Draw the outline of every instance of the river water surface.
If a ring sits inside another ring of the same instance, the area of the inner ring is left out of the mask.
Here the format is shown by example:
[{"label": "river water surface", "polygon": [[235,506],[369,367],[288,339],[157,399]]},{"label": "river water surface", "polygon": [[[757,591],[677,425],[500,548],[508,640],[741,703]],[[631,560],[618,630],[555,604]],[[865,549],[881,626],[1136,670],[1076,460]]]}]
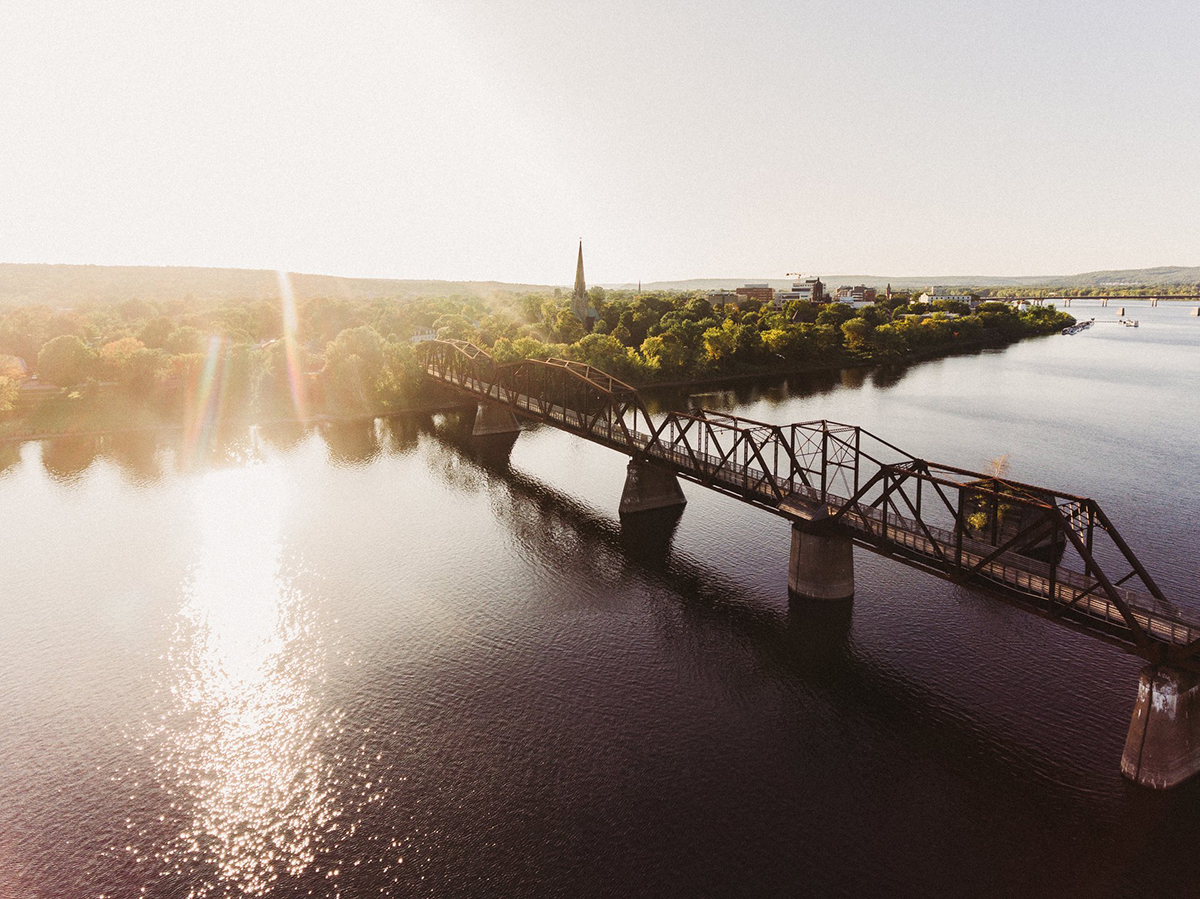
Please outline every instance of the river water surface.
[{"label": "river water surface", "polygon": [[[783,520],[687,483],[688,506],[676,525],[624,530],[616,515],[625,457],[547,427],[529,428],[506,455],[471,452],[469,413],[336,426],[251,429],[198,447],[169,436],[124,435],[0,446],[0,897],[447,896],[1200,896],[1200,782],[1160,795],[1130,786],[1117,770],[1141,667],[1137,658],[990,598],[857,549],[855,602],[846,615],[789,602],[785,584],[790,531]],[[826,418],[862,425],[916,455],[973,469],[1007,452],[1011,477],[1097,498],[1175,603],[1200,616],[1195,460],[1200,449],[1200,321],[1179,305],[1125,304],[1140,329],[1112,325],[893,371],[854,371],[653,401],[699,405],[780,423]],[[1076,316],[1116,318],[1108,309],[1075,304]]]}]

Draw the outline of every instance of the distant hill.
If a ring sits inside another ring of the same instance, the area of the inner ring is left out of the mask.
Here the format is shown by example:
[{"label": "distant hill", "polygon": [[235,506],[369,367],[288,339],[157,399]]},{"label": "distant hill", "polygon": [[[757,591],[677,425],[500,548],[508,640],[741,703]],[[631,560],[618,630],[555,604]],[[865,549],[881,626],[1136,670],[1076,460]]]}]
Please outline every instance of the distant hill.
[{"label": "distant hill", "polygon": [[[265,270],[177,267],[67,265],[0,263],[0,302],[40,302],[63,307],[86,302],[115,302],[135,297],[146,300],[269,298],[279,297],[278,275],[273,271]],[[297,299],[318,296],[349,299],[430,296],[477,296],[485,298],[500,294],[551,291],[553,287],[485,281],[393,280],[302,274],[289,275]]]},{"label": "distant hill", "polygon": [[[894,289],[909,290],[935,286],[956,287],[983,287],[1078,288],[1095,287],[1116,288],[1189,284],[1200,284],[1200,266],[1192,267],[1161,267],[1142,269],[1098,271],[1071,275],[1008,277],[986,276],[922,276],[918,277],[833,274],[819,276],[827,286],[858,285],[881,288],[890,283]],[[748,283],[766,283],[775,288],[788,288],[794,279],[751,278],[709,278],[672,281],[646,282],[642,284],[643,290],[710,290],[720,288],[733,288]],[[632,283],[607,286],[627,289],[637,287]]]},{"label": "distant hill", "polygon": [[1200,283],[1200,265],[1191,267],[1158,267],[1145,269],[1098,271],[1054,279],[1049,282],[1049,286],[1085,286],[1098,287],[1153,286]]},{"label": "distant hill", "polygon": [[[135,297],[155,301],[189,299],[200,301],[249,298],[274,298],[279,296],[278,276],[274,271],[191,267],[67,265],[0,263],[0,303],[39,302],[63,307],[88,302],[117,302]],[[907,290],[931,287],[1017,287],[1054,289],[1097,287],[1117,289],[1144,286],[1200,284],[1200,267],[1162,267],[1145,269],[1101,271],[1065,276],[1008,277],[978,276],[894,277],[867,275],[821,275],[828,287],[860,284],[880,288],[890,283],[894,289]],[[485,298],[506,294],[552,291],[555,286],[484,281],[409,280],[358,278],[293,273],[289,276],[297,299],[319,296],[348,299],[368,299],[381,297],[470,296]],[[791,279],[708,278],[642,283],[643,290],[707,290],[764,281],[778,288],[790,286]],[[603,285],[610,288],[635,288],[635,283]]]}]

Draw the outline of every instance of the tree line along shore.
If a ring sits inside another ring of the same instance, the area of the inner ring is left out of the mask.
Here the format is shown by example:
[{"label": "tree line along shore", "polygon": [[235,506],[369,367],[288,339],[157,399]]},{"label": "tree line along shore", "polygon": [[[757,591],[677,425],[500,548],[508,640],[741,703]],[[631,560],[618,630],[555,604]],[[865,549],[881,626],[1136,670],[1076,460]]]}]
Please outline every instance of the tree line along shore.
[{"label": "tree line along shore", "polygon": [[899,293],[870,305],[787,303],[779,310],[753,301],[714,307],[698,292],[640,293],[592,288],[588,296],[597,316],[590,333],[571,310],[570,297],[560,291],[495,297],[387,298],[364,300],[313,298],[292,305],[278,300],[152,301],[137,299],[60,308],[35,303],[0,307],[0,438],[170,426],[195,427],[199,423],[360,417],[444,405],[445,395],[424,377],[415,340],[434,336],[467,340],[487,350],[500,363],[555,356],[588,363],[636,386],[697,381],[927,358],[1059,331],[1075,319],[1049,305],[1018,309],[1003,302],[914,304],[911,296]]}]

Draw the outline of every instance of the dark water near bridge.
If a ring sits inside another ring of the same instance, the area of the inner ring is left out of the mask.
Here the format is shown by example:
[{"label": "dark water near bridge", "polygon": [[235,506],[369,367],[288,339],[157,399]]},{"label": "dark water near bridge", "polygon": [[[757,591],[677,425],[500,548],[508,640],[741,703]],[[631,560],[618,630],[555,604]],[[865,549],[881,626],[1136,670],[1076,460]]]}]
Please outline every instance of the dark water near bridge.
[{"label": "dark water near bridge", "polygon": [[[788,526],[781,520],[690,484],[679,523],[623,531],[615,513],[625,470],[622,456],[545,427],[522,434],[507,460],[471,455],[468,415],[301,429],[262,428],[197,447],[145,434],[0,446],[0,897],[492,895],[1200,896],[1200,782],[1163,795],[1128,786],[1117,770],[1136,687],[1137,659],[989,598],[859,550],[853,611],[837,615],[787,602]],[[1097,497],[1172,599],[1200,615],[1195,459],[1199,449],[1200,322],[1180,306],[1125,304],[1139,330],[1103,323],[1087,332],[889,372],[850,372],[657,401],[694,403],[776,422],[828,418],[861,424],[917,455],[974,468],[1007,452],[1012,477]],[[1076,316],[1115,317],[1115,311],[1075,304]]]}]

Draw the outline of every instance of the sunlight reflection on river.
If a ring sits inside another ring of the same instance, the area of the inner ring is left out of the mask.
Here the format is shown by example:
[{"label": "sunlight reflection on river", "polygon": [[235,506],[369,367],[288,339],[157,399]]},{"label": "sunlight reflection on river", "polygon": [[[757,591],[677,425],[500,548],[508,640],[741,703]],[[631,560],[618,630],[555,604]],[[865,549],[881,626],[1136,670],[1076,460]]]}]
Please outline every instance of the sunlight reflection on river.
[{"label": "sunlight reflection on river", "polygon": [[[787,598],[788,526],[759,510],[690,483],[683,515],[642,528],[617,517],[627,458],[549,427],[528,426],[514,442],[485,448],[471,439],[474,408],[437,415],[230,430],[199,451],[172,434],[56,438],[0,452],[0,813],[0,897],[82,897],[654,895],[962,896],[1075,895],[1106,899],[1191,895],[1200,829],[1200,779],[1171,796],[1145,795],[1122,781],[1118,768],[1141,662],[1107,645],[872,553],[856,553],[853,606],[831,617]],[[973,467],[1008,452],[1017,478],[1096,496],[1170,597],[1193,613],[1200,573],[1189,523],[1200,515],[1192,486],[1200,331],[1186,309],[1145,310],[1139,330],[1111,327],[888,371],[821,373],[701,392],[661,390],[646,397],[653,410],[701,406],[777,423],[826,419],[855,422],[917,455]]]},{"label": "sunlight reflection on river", "polygon": [[188,824],[158,854],[167,867],[183,871],[197,864],[214,867],[218,880],[199,882],[189,895],[200,897],[232,885],[250,894],[261,894],[282,874],[297,876],[313,863],[320,842],[331,839],[340,815],[334,762],[318,746],[339,730],[344,714],[338,709],[323,709],[316,696],[325,674],[325,650],[306,598],[284,571],[281,523],[287,507],[287,484],[283,468],[260,464],[238,469],[209,471],[194,483],[193,497],[200,535],[196,561],[179,615],[169,657],[171,706],[156,728],[155,773]]}]

